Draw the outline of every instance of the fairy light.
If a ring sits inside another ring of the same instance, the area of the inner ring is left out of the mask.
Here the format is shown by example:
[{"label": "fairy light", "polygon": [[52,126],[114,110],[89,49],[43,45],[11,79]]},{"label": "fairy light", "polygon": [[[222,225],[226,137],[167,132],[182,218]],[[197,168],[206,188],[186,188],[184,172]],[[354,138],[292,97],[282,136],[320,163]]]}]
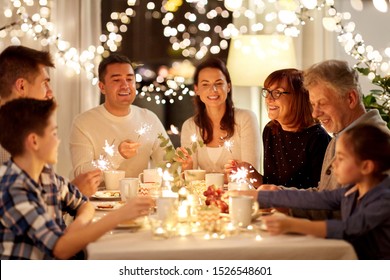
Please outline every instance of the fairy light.
[{"label": "fairy light", "polygon": [[[334,0],[306,0],[294,1],[282,0],[252,1],[252,6],[237,5],[233,7],[233,2],[238,3],[242,1],[219,1],[209,9],[209,1],[201,0],[172,1],[155,4],[148,1],[140,1],[140,5],[148,5],[148,12],[154,13],[154,18],[161,18],[161,23],[166,27],[164,35],[169,38],[173,49],[180,51],[183,57],[202,59],[209,53],[217,54],[229,47],[228,40],[237,35],[260,31],[264,29],[264,24],[257,19],[256,15],[263,14],[260,18],[270,24],[274,23],[276,32],[295,37],[299,36],[301,27],[314,19],[313,12],[326,8],[328,15],[323,18],[323,25],[327,30],[338,33],[338,40],[346,52],[358,61],[357,66],[364,64],[372,72],[367,76],[372,80],[379,72],[386,76],[390,74],[390,48],[386,48],[382,53],[366,45],[361,35],[355,32],[355,25],[349,13],[339,12],[334,8]],[[84,50],[78,50],[62,38],[61,34],[54,33],[55,26],[50,20],[50,8],[52,4],[52,0],[38,1],[31,0],[19,1],[10,0],[8,5],[3,12],[5,18],[14,20],[0,28],[0,37],[3,43],[8,37],[11,44],[20,44],[23,36],[28,35],[45,47],[52,46],[56,47],[55,58],[57,63],[68,66],[77,75],[84,71],[88,80],[95,85],[98,81],[95,64],[100,58],[118,50],[123,38],[122,34],[128,30],[127,26],[131,23],[131,18],[136,16],[136,0],[128,0],[126,11],[113,11],[105,26],[106,30],[99,36],[100,46],[91,46]],[[186,86],[185,82],[179,82],[174,78],[166,76],[156,76],[155,81],[150,85],[137,90],[138,96],[162,105],[182,100],[184,95],[195,96],[194,92]],[[230,22],[224,26],[219,23],[228,17],[237,18],[243,17],[252,22],[250,26],[243,25],[237,26]],[[388,5],[382,0],[374,1],[375,7],[380,11],[385,12]],[[189,5],[194,8],[193,12],[181,14],[177,13],[183,5]],[[35,12],[29,13],[36,7],[35,2],[40,2]],[[164,98],[151,98],[157,93]],[[211,36],[208,32],[212,32],[218,36]],[[197,38],[203,38],[200,42]],[[230,5],[230,10],[226,8]]]}]

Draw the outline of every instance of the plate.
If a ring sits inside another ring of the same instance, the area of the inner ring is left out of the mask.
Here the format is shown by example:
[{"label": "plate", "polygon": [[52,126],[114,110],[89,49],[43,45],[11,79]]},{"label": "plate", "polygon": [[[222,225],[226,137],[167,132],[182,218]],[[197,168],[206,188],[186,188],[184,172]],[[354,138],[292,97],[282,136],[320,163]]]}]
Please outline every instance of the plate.
[{"label": "plate", "polygon": [[95,210],[104,211],[111,211],[115,210],[119,208],[123,205],[122,201],[118,201],[120,202],[104,202],[96,204],[95,205]]},{"label": "plate", "polygon": [[121,198],[120,195],[120,191],[98,191],[93,195],[91,196],[92,198],[102,200],[119,200]]}]

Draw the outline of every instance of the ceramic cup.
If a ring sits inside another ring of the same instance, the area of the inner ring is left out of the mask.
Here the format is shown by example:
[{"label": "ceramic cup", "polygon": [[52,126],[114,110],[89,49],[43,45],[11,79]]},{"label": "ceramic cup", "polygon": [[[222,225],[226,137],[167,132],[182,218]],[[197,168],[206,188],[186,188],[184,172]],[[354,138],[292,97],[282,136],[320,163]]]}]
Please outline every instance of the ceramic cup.
[{"label": "ceramic cup", "polygon": [[223,188],[224,184],[224,174],[222,173],[209,173],[205,175],[206,188],[207,187],[211,185],[215,185],[214,186],[219,188]]},{"label": "ceramic cup", "polygon": [[140,173],[138,178],[140,183],[151,183],[160,182],[161,184],[161,177],[158,171],[158,169],[146,169],[141,173]]},{"label": "ceramic cup", "polygon": [[139,184],[138,195],[141,196],[150,196],[154,198],[156,198],[160,196],[161,186],[159,182],[151,183],[144,183],[140,182]]},{"label": "ceramic cup", "polygon": [[189,182],[191,182],[197,180],[205,180],[206,171],[205,170],[197,169],[189,169],[191,170],[186,170],[181,173],[181,178],[186,181]]},{"label": "ceramic cup", "polygon": [[105,186],[107,190],[119,190],[120,188],[120,180],[124,178],[125,176],[125,171],[121,170],[108,170],[104,171],[104,178]]},{"label": "ceramic cup", "polygon": [[138,196],[139,180],[138,178],[125,178],[120,180],[120,188],[121,200],[124,201],[125,201],[133,197],[134,197]]},{"label": "ceramic cup", "polygon": [[251,196],[231,196],[229,199],[229,214],[231,222],[236,226],[241,227],[246,227],[250,224],[253,214],[257,213],[259,207],[257,202],[255,202]]},{"label": "ceramic cup", "polygon": [[245,182],[229,182],[228,185],[228,189],[229,191],[236,190],[249,190],[250,188],[249,189],[249,184]]}]

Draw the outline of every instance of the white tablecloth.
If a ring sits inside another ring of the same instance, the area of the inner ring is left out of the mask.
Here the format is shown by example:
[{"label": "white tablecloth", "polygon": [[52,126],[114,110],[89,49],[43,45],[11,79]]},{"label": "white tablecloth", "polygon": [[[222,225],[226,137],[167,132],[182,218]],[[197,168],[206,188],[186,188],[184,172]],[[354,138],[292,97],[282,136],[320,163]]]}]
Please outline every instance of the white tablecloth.
[{"label": "white tablecloth", "polygon": [[251,259],[288,260],[293,259],[304,260],[355,259],[357,258],[353,247],[348,243],[342,240],[333,240],[316,238],[311,236],[295,235],[286,235],[272,236],[264,231],[260,232],[261,240],[256,240],[254,233],[242,233],[222,239],[204,239],[204,233],[196,233],[186,237],[175,237],[167,239],[154,240],[149,229],[144,228],[136,232],[132,232],[124,230],[118,231],[113,231],[113,234],[107,234],[95,242],[91,243],[87,248],[88,259],[129,259],[142,260],[154,259],[169,260],[177,259],[190,260],[198,260],[247,259]]}]

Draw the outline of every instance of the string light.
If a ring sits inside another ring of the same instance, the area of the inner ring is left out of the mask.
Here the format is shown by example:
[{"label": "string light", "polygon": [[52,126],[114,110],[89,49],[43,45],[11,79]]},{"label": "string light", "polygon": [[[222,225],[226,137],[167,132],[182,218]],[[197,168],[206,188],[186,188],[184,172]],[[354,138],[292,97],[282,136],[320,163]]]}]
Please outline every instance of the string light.
[{"label": "string light", "polygon": [[[293,37],[299,36],[300,30],[306,23],[314,20],[313,12],[326,8],[327,15],[322,20],[324,28],[330,31],[338,33],[338,40],[346,52],[358,61],[356,66],[362,64],[368,67],[371,72],[368,77],[372,79],[379,74],[390,75],[390,48],[386,48],[382,53],[365,43],[361,34],[355,32],[355,25],[349,13],[339,12],[334,8],[334,0],[251,0],[252,6],[234,5],[242,1],[219,0],[215,2],[204,0],[168,0],[161,2],[161,6],[149,1],[139,1],[139,5],[144,3],[154,19],[159,19],[165,28],[163,35],[169,38],[173,50],[181,51],[182,56],[202,60],[208,53],[217,54],[229,47],[228,40],[237,35],[256,32],[264,30],[264,23],[257,20],[256,16],[260,14],[267,24],[276,23],[275,31]],[[55,55],[56,63],[68,66],[76,75],[84,71],[87,77],[94,85],[98,82],[95,65],[104,57],[108,56],[110,52],[116,52],[120,46],[123,38],[122,34],[127,31],[132,17],[137,16],[136,8],[137,0],[128,0],[126,11],[112,12],[110,16],[111,20],[105,24],[106,29],[99,37],[102,46],[90,46],[85,50],[80,51],[62,38],[61,34],[54,34],[55,26],[50,20],[50,14],[51,0],[39,0],[38,11],[31,12],[35,6],[34,0],[10,0],[10,4],[3,11],[5,18],[14,20],[0,28],[0,39],[9,38],[10,44],[21,44],[21,38],[26,35],[40,42],[43,47],[55,46],[56,50]],[[150,80],[145,73],[137,74],[137,83],[142,85],[137,90],[138,97],[161,104],[173,103],[182,100],[186,94],[193,96],[194,92],[187,86],[189,77],[192,70],[187,64],[188,72],[170,75],[156,74],[148,85],[145,81]],[[250,24],[237,26],[230,22],[223,26],[219,23],[231,17],[235,19],[244,16]],[[194,8],[192,12],[184,13],[183,18],[179,18],[178,11],[185,5],[189,5]],[[374,1],[375,8],[385,11],[388,7],[381,1]],[[358,1],[353,1],[355,7],[359,8]]]}]

